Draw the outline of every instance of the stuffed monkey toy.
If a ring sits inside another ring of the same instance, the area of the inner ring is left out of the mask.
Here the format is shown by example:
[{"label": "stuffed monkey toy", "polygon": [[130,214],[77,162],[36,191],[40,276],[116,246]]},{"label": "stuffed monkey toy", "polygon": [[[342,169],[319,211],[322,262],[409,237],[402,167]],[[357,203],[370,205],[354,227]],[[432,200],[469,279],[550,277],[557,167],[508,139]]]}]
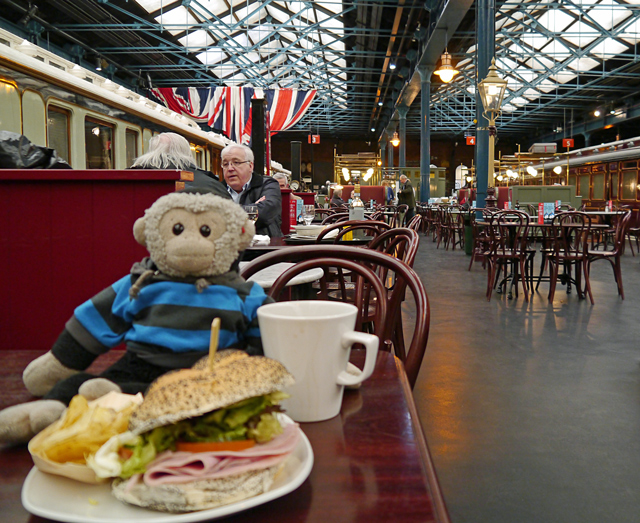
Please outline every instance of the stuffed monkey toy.
[{"label": "stuffed monkey toy", "polygon": [[[43,399],[10,407],[0,412],[0,443],[24,443],[59,417],[73,396],[79,393],[92,400],[112,390],[133,394],[144,391],[154,379],[172,369],[190,367],[209,350],[211,323],[216,316],[221,320],[219,348],[239,347],[251,354],[261,354],[262,350],[256,310],[264,303],[270,300],[259,285],[244,281],[233,267],[239,253],[249,245],[254,235],[254,225],[240,206],[230,200],[211,194],[177,192],[160,197],[133,226],[134,238],[148,249],[150,256],[135,264],[129,274],[78,307],[50,351],[29,364],[23,374],[24,385],[34,395]],[[127,345],[123,357],[98,376],[84,372],[96,358],[123,342]]]}]

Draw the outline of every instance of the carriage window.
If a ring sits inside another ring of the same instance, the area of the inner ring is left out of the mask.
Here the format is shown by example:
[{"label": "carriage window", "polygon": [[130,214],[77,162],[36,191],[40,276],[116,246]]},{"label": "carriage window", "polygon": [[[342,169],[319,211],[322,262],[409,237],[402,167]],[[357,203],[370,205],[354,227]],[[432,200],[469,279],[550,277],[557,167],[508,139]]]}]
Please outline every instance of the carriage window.
[{"label": "carriage window", "polygon": [[595,174],[592,176],[593,182],[593,200],[604,200],[604,174]]},{"label": "carriage window", "polygon": [[579,194],[582,196],[583,200],[587,200],[590,199],[589,180],[589,176],[580,176],[579,179],[579,190],[580,190]]},{"label": "carriage window", "polygon": [[618,173],[616,172],[611,174],[611,199],[618,199]]},{"label": "carriage window", "polygon": [[113,169],[113,126],[88,117],[85,120],[86,169]]},{"label": "carriage window", "polygon": [[195,156],[196,166],[200,168],[204,168],[205,165],[204,160],[204,150],[200,147],[196,146],[193,150],[195,154]]},{"label": "carriage window", "polygon": [[634,170],[635,171],[627,171],[623,172],[622,185],[622,196],[621,194],[623,200],[636,200],[636,192],[637,176],[638,172]]},{"label": "carriage window", "polygon": [[69,137],[70,125],[70,115],[69,111],[53,106],[49,106],[47,112],[47,131],[48,147],[56,150],[57,154],[70,164],[70,141]]},{"label": "carriage window", "polygon": [[138,145],[138,132],[130,129],[126,129],[125,145],[126,147],[126,166],[130,167],[138,156],[137,143]]}]

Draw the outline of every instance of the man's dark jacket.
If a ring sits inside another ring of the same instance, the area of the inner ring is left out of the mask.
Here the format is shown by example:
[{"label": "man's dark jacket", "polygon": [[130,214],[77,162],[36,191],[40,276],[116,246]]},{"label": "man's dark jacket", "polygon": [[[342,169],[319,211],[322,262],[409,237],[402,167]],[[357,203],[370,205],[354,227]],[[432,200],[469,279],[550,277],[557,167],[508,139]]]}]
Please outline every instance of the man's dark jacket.
[{"label": "man's dark jacket", "polygon": [[249,188],[241,194],[239,202],[242,205],[253,204],[264,195],[266,199],[258,203],[258,219],[256,223],[256,234],[263,235],[267,235],[271,237],[282,237],[281,225],[282,201],[281,191],[279,183],[271,177],[258,175],[253,173]]}]

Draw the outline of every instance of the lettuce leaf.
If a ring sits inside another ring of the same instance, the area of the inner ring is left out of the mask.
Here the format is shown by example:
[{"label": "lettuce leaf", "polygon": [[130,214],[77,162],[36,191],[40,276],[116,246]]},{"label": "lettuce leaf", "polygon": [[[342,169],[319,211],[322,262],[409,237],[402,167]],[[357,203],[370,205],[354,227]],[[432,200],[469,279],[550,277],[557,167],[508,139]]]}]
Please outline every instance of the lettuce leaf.
[{"label": "lettuce leaf", "polygon": [[140,436],[135,444],[124,446],[133,453],[122,465],[122,478],[126,479],[137,473],[145,473],[147,464],[154,460],[156,455],[168,449],[175,449],[175,442],[179,440],[193,442],[214,441],[218,442],[248,439],[253,439],[258,443],[266,443],[283,432],[282,426],[273,413],[281,410],[278,403],[289,396],[281,392],[275,392],[270,394],[246,399],[222,409],[194,418],[183,420],[173,425],[158,427]]}]

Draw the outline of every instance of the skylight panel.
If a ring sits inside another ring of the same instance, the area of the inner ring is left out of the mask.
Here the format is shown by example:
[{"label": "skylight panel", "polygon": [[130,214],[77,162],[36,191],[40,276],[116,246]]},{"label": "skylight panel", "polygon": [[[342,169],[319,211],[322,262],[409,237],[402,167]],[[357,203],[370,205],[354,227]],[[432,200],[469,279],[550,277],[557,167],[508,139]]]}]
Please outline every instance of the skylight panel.
[{"label": "skylight panel", "polygon": [[208,46],[214,43],[214,41],[207,31],[203,30],[197,30],[189,33],[185,36],[177,40],[190,51],[193,52],[197,50]]},{"label": "skylight panel", "polygon": [[531,88],[524,91],[523,96],[530,101],[536,100],[537,99],[541,97],[540,93],[536,90]]},{"label": "skylight panel", "polygon": [[232,75],[236,73],[239,69],[234,65],[216,65],[210,69],[210,72],[217,76],[219,78],[224,78]]},{"label": "skylight panel", "polygon": [[332,1],[322,1],[314,2],[317,4],[334,13],[338,13],[342,12],[343,8],[343,6],[342,1],[338,0],[334,0]]},{"label": "skylight panel", "polygon": [[265,38],[274,33],[272,25],[261,25],[256,28],[249,30],[247,34],[250,40],[255,44],[261,41]]},{"label": "skylight panel", "polygon": [[267,10],[270,15],[281,23],[286,23],[289,19],[289,15],[284,12],[281,10],[274,7],[274,6],[278,5],[276,3],[272,3],[271,5],[267,7]]},{"label": "skylight panel", "polygon": [[343,51],[345,50],[345,46],[343,41],[339,40],[335,40],[335,41],[328,43],[328,47],[336,51]]},{"label": "skylight panel", "polygon": [[[620,34],[620,38],[629,43],[633,45],[640,42],[640,21],[637,20],[631,24]],[[637,1],[640,3],[640,0]]]},{"label": "skylight panel", "polygon": [[577,75],[570,72],[565,69],[565,70],[562,71],[555,75],[549,77],[555,80],[560,84],[564,84],[571,81],[577,77]]},{"label": "skylight panel", "polygon": [[605,60],[609,59],[617,55],[622,53],[627,50],[627,46],[622,44],[616,40],[610,37],[595,46],[590,50],[590,54],[597,56]]},{"label": "skylight panel", "polygon": [[555,66],[555,63],[550,59],[542,55],[537,55],[529,59],[524,63],[533,70],[540,72],[548,70]]},{"label": "skylight panel", "polygon": [[514,105],[510,104],[507,104],[502,106],[502,111],[504,112],[508,112],[510,113],[516,111],[517,109]]},{"label": "skylight panel", "polygon": [[206,65],[211,65],[216,64],[226,59],[229,56],[220,49],[210,48],[202,53],[196,55],[196,59]]},{"label": "skylight panel", "polygon": [[152,13],[160,9],[161,9],[162,5],[166,6],[172,3],[174,3],[167,0],[152,0],[135,0],[139,5],[149,13]]},{"label": "skylight panel", "polygon": [[202,8],[203,9],[217,16],[226,11],[227,10],[227,6],[224,0],[192,0],[190,7],[197,11],[202,12]]},{"label": "skylight panel", "polygon": [[527,100],[521,97],[516,97],[510,100],[510,101],[513,105],[518,107],[521,106],[525,105],[529,102]]},{"label": "skylight panel", "polygon": [[230,83],[233,83],[237,85],[245,83],[247,81],[247,77],[241,72],[239,72],[231,76],[227,77],[226,81]]},{"label": "skylight panel", "polygon": [[249,52],[243,55],[246,60],[253,64],[258,64],[260,60],[260,57],[258,53],[254,52]]},{"label": "skylight panel", "polygon": [[541,92],[548,93],[554,91],[557,87],[556,83],[549,80],[544,80],[538,84],[537,87]]},{"label": "skylight panel", "polygon": [[538,73],[533,71],[529,69],[523,68],[522,67],[515,70],[515,74],[520,78],[526,82],[532,82],[538,75]]},{"label": "skylight panel", "polygon": [[198,21],[189,13],[185,7],[180,6],[155,18],[158,23],[164,26],[164,29],[171,33],[173,36],[184,32],[191,27],[198,24]]},{"label": "skylight panel", "polygon": [[574,17],[563,11],[558,9],[554,9],[545,12],[538,18],[538,22],[549,31],[556,33],[562,32],[564,30],[574,21]]},{"label": "skylight panel", "polygon": [[564,39],[576,46],[582,48],[584,48],[595,40],[599,33],[590,26],[580,21],[577,21],[567,29],[562,37]]},{"label": "skylight panel", "polygon": [[522,41],[534,49],[538,51],[551,40],[547,37],[539,34],[531,33],[532,34],[527,34],[522,37]]},{"label": "skylight panel", "polygon": [[550,44],[544,47],[543,51],[545,55],[559,62],[566,60],[571,54],[568,48],[558,39],[550,40]]},{"label": "skylight panel", "polygon": [[246,49],[248,45],[248,36],[244,33],[239,33],[227,39],[227,48],[233,50],[237,53],[243,53]]},{"label": "skylight panel", "polygon": [[622,7],[612,7],[609,12],[599,13],[596,19],[599,24],[606,30],[610,30],[618,25],[629,17],[632,13],[630,10]]},{"label": "skylight panel", "polygon": [[573,60],[567,64],[567,67],[574,70],[578,72],[584,72],[592,70],[601,63],[589,57],[583,57]]}]

